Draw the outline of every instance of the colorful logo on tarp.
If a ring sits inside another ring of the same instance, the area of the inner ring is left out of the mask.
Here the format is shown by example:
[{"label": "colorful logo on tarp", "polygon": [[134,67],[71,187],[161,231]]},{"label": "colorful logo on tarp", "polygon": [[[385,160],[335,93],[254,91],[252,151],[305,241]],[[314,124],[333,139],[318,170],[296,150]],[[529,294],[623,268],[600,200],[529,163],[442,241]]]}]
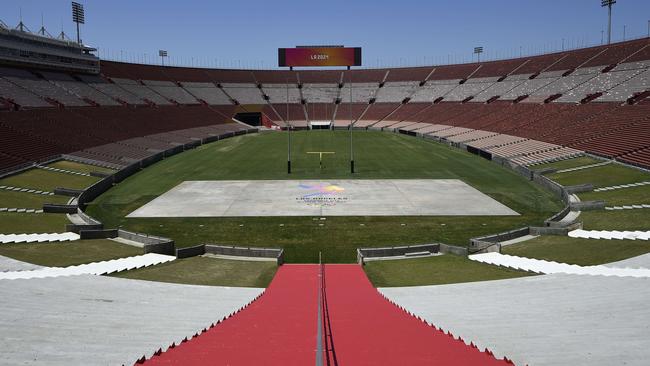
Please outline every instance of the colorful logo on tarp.
[{"label": "colorful logo on tarp", "polygon": [[299,184],[299,188],[309,191],[309,192],[297,198],[298,201],[313,206],[332,206],[348,199],[345,197],[340,197],[340,194],[346,190],[342,187],[327,183],[318,183],[314,184]]}]

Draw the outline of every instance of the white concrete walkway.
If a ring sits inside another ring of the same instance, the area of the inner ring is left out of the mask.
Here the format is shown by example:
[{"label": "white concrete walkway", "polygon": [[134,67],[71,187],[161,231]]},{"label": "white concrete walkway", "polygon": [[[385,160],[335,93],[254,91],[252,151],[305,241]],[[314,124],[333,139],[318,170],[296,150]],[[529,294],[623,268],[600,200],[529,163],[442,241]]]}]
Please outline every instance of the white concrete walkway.
[{"label": "white concrete walkway", "polygon": [[613,239],[624,240],[650,240],[650,231],[620,231],[612,230],[614,231],[606,230],[587,230],[577,229],[579,230],[574,230],[568,233],[568,236],[574,238],[597,239],[605,239],[609,240]]},{"label": "white concrete walkway", "polygon": [[490,253],[470,255],[469,259],[474,261],[532,272],[547,274],[554,274],[559,273],[581,275],[608,276],[645,278],[650,278],[650,269],[646,268],[614,268],[601,265],[591,266],[582,266],[543,260],[514,256],[494,252]]},{"label": "white concrete walkway", "polygon": [[154,265],[171,261],[177,258],[170,256],[152,253],[142,255],[122,258],[112,260],[79,265],[66,267],[44,267],[39,269],[23,271],[5,272],[0,272],[0,280],[10,280],[70,276],[86,274],[101,275]]},{"label": "white concrete walkway", "polygon": [[78,234],[70,232],[65,232],[63,233],[21,234],[0,234],[0,244],[15,243],[31,243],[71,241],[78,240],[81,238]]}]

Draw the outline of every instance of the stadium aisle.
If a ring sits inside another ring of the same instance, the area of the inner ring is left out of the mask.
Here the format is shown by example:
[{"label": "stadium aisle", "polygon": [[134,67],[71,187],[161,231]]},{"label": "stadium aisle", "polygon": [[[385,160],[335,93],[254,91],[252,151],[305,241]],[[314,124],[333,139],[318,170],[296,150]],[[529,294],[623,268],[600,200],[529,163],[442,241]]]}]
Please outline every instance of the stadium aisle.
[{"label": "stadium aisle", "polygon": [[327,304],[331,326],[331,336],[334,346],[334,352],[329,352],[330,357],[335,357],[337,365],[497,365],[508,365],[505,361],[495,359],[490,355],[469,346],[429,326],[400,309],[383,298],[368,280],[361,266],[357,265],[325,265],[325,271]]},{"label": "stadium aisle", "polygon": [[271,284],[260,298],[242,311],[224,321],[200,336],[167,351],[146,361],[146,365],[306,365],[314,364],[317,327],[317,318],[319,271],[319,265],[283,265],[279,269]]}]

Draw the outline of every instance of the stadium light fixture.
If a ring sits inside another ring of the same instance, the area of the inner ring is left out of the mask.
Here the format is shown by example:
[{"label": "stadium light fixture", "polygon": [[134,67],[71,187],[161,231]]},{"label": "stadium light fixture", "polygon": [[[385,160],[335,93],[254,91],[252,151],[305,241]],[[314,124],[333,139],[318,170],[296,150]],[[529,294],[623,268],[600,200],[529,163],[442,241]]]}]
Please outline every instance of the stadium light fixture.
[{"label": "stadium light fixture", "polygon": [[76,24],[77,36],[77,43],[81,45],[80,33],[80,29],[79,25],[81,24],[85,24],[85,14],[83,5],[76,2],[72,2],[72,16],[73,20]]},{"label": "stadium light fixture", "polygon": [[616,2],[616,0],[601,0],[601,7],[608,7],[608,36],[607,43],[610,44],[611,42],[611,23],[612,11],[612,7]]},{"label": "stadium light fixture", "polygon": [[473,54],[477,54],[477,59],[479,63],[480,61],[480,54],[483,53],[483,47],[481,46],[479,47],[475,47],[474,50]]},{"label": "stadium light fixture", "polygon": [[159,50],[159,55],[161,58],[161,63],[163,67],[164,65],[164,58],[167,57],[168,57],[168,52],[165,50]]}]

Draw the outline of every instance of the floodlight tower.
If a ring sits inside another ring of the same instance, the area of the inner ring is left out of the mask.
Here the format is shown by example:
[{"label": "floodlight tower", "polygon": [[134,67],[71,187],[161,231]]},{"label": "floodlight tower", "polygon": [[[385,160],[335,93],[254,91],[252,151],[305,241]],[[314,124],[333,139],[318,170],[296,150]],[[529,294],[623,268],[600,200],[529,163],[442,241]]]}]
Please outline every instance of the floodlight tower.
[{"label": "floodlight tower", "polygon": [[608,7],[608,34],[607,43],[610,44],[611,42],[611,23],[612,11],[612,7],[616,2],[616,0],[601,0],[601,7]]},{"label": "floodlight tower", "polygon": [[483,53],[483,48],[481,45],[480,47],[476,47],[475,46],[473,54],[477,54],[477,61],[480,62],[480,54]]},{"label": "floodlight tower", "polygon": [[168,57],[168,52],[165,50],[159,50],[159,55],[161,58],[161,63],[163,67],[164,65],[164,58],[167,57]]},{"label": "floodlight tower", "polygon": [[79,25],[81,24],[85,24],[85,14],[83,5],[76,2],[72,2],[72,16],[73,20],[76,24],[77,36],[77,43],[81,45],[80,33],[80,29]]}]

